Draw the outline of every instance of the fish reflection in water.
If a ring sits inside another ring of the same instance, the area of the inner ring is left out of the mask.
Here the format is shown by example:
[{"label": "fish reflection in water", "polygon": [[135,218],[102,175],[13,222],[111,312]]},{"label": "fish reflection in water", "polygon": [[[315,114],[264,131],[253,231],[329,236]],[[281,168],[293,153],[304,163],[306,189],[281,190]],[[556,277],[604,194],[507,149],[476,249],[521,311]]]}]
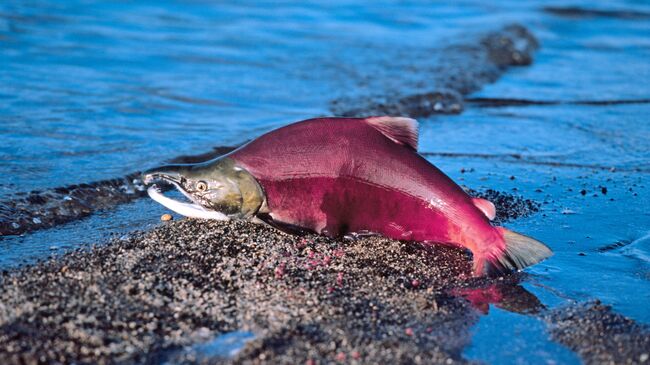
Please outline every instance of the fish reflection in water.
[{"label": "fish reflection in water", "polygon": [[469,287],[452,289],[450,292],[454,295],[464,298],[477,310],[481,313],[487,315],[489,311],[490,304],[507,311],[522,314],[535,315],[548,308],[534,295],[518,283],[522,280],[521,275],[512,275],[504,281],[496,283],[492,282],[484,283]]}]

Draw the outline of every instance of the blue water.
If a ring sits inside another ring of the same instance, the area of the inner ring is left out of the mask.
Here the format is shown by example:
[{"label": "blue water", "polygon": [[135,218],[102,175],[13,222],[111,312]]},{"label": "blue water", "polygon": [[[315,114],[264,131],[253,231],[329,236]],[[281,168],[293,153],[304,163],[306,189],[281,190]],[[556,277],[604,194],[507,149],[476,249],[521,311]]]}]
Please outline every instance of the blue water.
[{"label": "blue water", "polygon": [[[308,3],[242,2],[235,4],[192,2],[118,2],[4,0],[0,5],[0,196],[10,197],[12,193],[121,176],[181,154],[202,153],[217,145],[233,145],[289,122],[328,113],[332,99],[399,95],[436,89],[437,78],[431,73],[444,55],[435,53],[451,42],[516,21],[526,25],[542,43],[532,66],[510,70],[504,77],[472,96],[566,101],[650,98],[650,21],[599,17],[580,18],[562,17],[540,11],[551,2],[506,1],[491,5],[476,0],[452,4],[386,1],[366,3],[316,1]],[[420,151],[493,155],[489,158],[433,156],[429,159],[458,182],[473,187],[511,191],[544,203],[540,213],[507,225],[549,243],[556,256],[527,270],[532,275],[524,285],[550,307],[597,298],[628,317],[650,324],[650,177],[650,107],[647,103],[604,106],[567,105],[490,108],[468,107],[464,114],[421,119]],[[0,241],[0,263],[6,267],[155,224],[162,209],[146,199],[77,223]],[[548,339],[539,320],[493,308],[478,323],[465,357],[499,363],[525,363],[527,359],[508,355],[533,349],[542,360],[576,364],[576,356]],[[650,12],[650,6],[642,2],[616,1],[600,4],[576,0],[570,4],[602,9],[620,9]],[[497,336],[503,328],[519,336]],[[510,154],[522,154],[522,159],[508,158]]]},{"label": "blue water", "polygon": [[207,341],[188,346],[169,355],[167,361],[162,361],[162,365],[182,363],[187,363],[180,360],[182,358],[193,358],[199,363],[208,363],[209,359],[234,357],[247,343],[256,337],[252,332],[244,331],[236,331],[219,335]]},{"label": "blue water", "polygon": [[294,120],[328,114],[328,103],[338,97],[374,94],[384,95],[434,87],[420,75],[435,64],[435,50],[471,29],[477,32],[508,21],[488,14],[480,4],[461,7],[444,5],[375,3],[371,6],[349,2],[283,3],[250,1],[224,4],[185,1],[160,3],[145,1],[117,3],[110,2],[5,0],[0,5],[0,108],[2,145],[0,149],[0,195],[119,176],[177,155],[207,150],[214,145],[239,143],[262,132]]},{"label": "blue water", "polygon": [[[490,314],[481,318],[480,322],[473,328],[472,334],[475,340],[466,350],[464,354],[468,359],[493,364],[551,364],[556,363],[563,364],[580,363],[577,355],[561,345],[554,343],[547,339],[544,325],[537,320],[527,316],[512,313],[496,308],[492,308]],[[486,338],[499,339],[498,341],[483,341],[477,340]]]}]

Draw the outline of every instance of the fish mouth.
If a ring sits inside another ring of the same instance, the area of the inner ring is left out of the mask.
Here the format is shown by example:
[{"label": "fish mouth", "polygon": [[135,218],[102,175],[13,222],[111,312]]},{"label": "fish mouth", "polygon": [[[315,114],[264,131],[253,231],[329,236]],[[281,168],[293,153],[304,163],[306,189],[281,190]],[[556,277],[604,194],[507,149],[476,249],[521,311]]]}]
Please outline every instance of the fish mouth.
[{"label": "fish mouth", "polygon": [[[223,213],[207,209],[200,203],[199,199],[193,196],[183,189],[182,184],[183,178],[180,174],[174,173],[150,172],[144,172],[142,180],[145,185],[151,185],[147,190],[148,195],[155,201],[169,209],[177,213],[187,217],[195,218],[219,220],[229,220],[230,218]],[[170,198],[164,195],[162,189],[155,183],[161,183],[173,185],[187,198],[192,202],[190,203],[182,202]]]}]

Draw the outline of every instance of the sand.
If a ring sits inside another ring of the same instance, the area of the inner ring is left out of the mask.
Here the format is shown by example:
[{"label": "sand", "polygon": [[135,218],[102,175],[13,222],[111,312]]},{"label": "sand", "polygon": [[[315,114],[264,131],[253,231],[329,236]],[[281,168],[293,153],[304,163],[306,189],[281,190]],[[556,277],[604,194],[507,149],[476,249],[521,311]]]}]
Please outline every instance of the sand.
[{"label": "sand", "polygon": [[[470,330],[490,302],[481,300],[485,293],[500,293],[500,308],[542,318],[548,326],[551,338],[577,352],[586,363],[634,363],[643,360],[650,342],[649,330],[597,303],[579,305],[548,311],[538,299],[518,284],[521,274],[491,279],[470,277],[470,254],[460,249],[395,241],[377,237],[334,240],[316,235],[290,236],[268,227],[247,222],[218,222],[186,219],[166,222],[151,231],[137,233],[95,248],[71,252],[57,259],[3,273],[0,280],[0,356],[8,363],[157,363],[164,360],[176,363],[284,363],[288,364],[361,363],[464,363],[462,352],[472,338]],[[188,347],[234,331],[251,332],[256,337],[233,357],[210,356]]]}]

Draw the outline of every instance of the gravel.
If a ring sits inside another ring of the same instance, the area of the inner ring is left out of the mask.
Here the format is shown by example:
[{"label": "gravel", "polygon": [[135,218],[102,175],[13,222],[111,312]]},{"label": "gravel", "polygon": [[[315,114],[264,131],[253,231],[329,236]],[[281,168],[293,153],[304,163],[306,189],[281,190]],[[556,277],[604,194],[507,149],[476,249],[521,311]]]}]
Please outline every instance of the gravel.
[{"label": "gravel", "polygon": [[[319,364],[330,363],[465,363],[462,353],[472,338],[471,330],[490,303],[506,310],[538,317],[547,323],[551,338],[578,353],[586,363],[637,363],[645,358],[650,340],[648,329],[598,303],[549,310],[533,295],[518,285],[521,274],[492,279],[470,277],[470,254],[460,249],[395,241],[377,237],[334,239],[314,235],[290,236],[268,227],[247,222],[221,222],[184,219],[166,222],[149,232],[140,232],[97,247],[71,252],[57,259],[1,273],[0,280],[0,355],[6,364],[57,363],[251,363]],[[191,346],[208,342],[217,336],[238,331],[255,335],[233,358],[203,353]]]},{"label": "gravel", "polygon": [[311,360],[317,363],[333,361],[344,356],[352,362],[405,361],[428,364],[432,360],[452,363],[463,362],[460,353],[470,337],[468,331],[478,317],[467,301],[449,294],[448,288],[466,286],[471,265],[465,252],[456,249],[404,243],[376,237],[347,240],[333,240],[318,236],[289,236],[267,227],[245,222],[224,223],[185,219],[166,223],[156,229],[85,251],[77,250],[59,259],[4,273],[0,282],[0,355],[9,363],[62,363],[157,362],[162,358],[180,356],[189,362],[191,355],[175,355],[173,350],[236,330],[252,331],[257,337],[232,362],[304,363]]}]

